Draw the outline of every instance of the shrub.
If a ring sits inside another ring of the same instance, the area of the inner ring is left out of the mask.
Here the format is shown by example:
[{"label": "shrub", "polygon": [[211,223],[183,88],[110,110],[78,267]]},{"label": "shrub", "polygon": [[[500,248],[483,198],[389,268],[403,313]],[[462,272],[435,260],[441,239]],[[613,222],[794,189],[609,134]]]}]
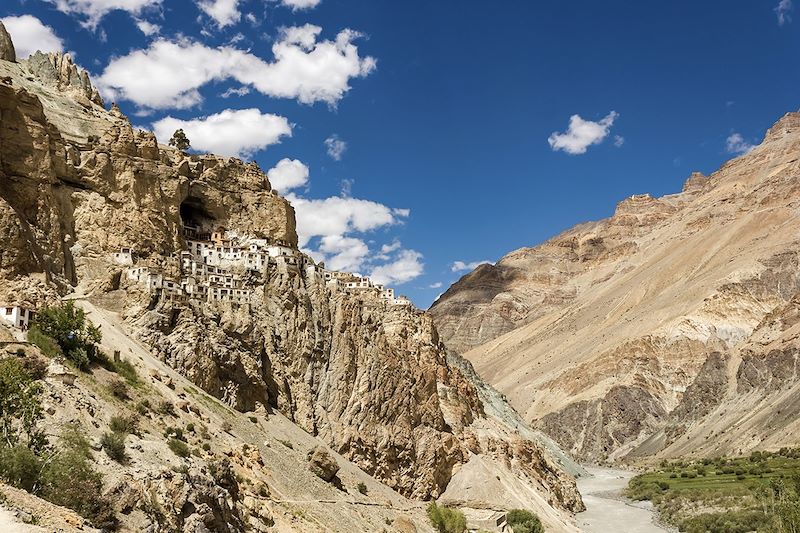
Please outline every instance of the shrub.
[{"label": "shrub", "polygon": [[211,447],[209,443],[203,443],[202,445],[202,449],[207,452],[211,450]]},{"label": "shrub", "polygon": [[195,431],[195,427],[193,423],[192,424],[191,422],[186,425],[186,430],[193,433]]},{"label": "shrub", "polygon": [[357,490],[363,495],[367,495],[368,491],[366,484],[362,482],[359,482],[357,486]]},{"label": "shrub", "polygon": [[150,410],[151,408],[149,400],[144,399],[135,404],[135,409],[138,414],[142,416],[146,415]]},{"label": "shrub", "polygon": [[127,462],[127,456],[124,443],[125,435],[121,433],[111,432],[106,432],[101,438],[100,442],[107,455],[116,462],[123,463]]},{"label": "shrub", "polygon": [[426,513],[431,523],[439,533],[463,533],[466,529],[466,519],[463,513],[459,510],[441,506],[438,506],[436,502],[432,501],[427,508]]},{"label": "shrub", "polygon": [[169,448],[178,456],[182,458],[187,458],[190,454],[190,450],[187,444],[184,442],[175,438],[171,438],[168,442]]},{"label": "shrub", "polygon": [[101,495],[103,487],[102,476],[99,472],[94,471],[85,454],[79,449],[71,449],[67,447],[54,457],[52,461],[42,473],[42,483],[41,496],[51,502],[71,509],[89,520],[94,527],[107,530],[114,530],[118,526],[112,503]]},{"label": "shrub", "polygon": [[138,434],[139,417],[135,414],[130,414],[125,416],[114,416],[111,418],[109,426],[112,432],[124,434]]},{"label": "shrub", "polygon": [[174,406],[172,403],[164,399],[158,406],[158,412],[162,414],[166,415],[175,416]]},{"label": "shrub", "polygon": [[45,378],[47,374],[48,363],[40,357],[34,354],[30,354],[19,359],[25,372],[30,376],[32,380],[40,380]]},{"label": "shrub", "polygon": [[23,445],[15,445],[17,446],[0,448],[0,476],[7,483],[13,486],[32,492],[37,488],[39,480],[39,476],[42,466],[42,461],[31,449]]},{"label": "shrub", "polygon": [[508,525],[511,527],[514,533],[544,533],[544,529],[538,517],[533,513],[529,511],[520,509],[514,509],[508,512],[507,519]]},{"label": "shrub", "polygon": [[251,416],[247,418],[253,423],[258,423],[258,419],[256,417],[252,416]]},{"label": "shrub", "polygon": [[123,377],[128,384],[135,387],[140,384],[139,376],[134,365],[128,361],[124,360],[111,363],[111,370]]},{"label": "shrub", "polygon": [[129,399],[128,393],[129,389],[127,383],[120,379],[114,379],[109,383],[108,388],[113,396],[121,400]]},{"label": "shrub", "polygon": [[53,358],[62,355],[61,349],[57,342],[52,338],[46,335],[37,327],[33,326],[27,331],[27,340],[38,347],[42,353],[48,357]]}]

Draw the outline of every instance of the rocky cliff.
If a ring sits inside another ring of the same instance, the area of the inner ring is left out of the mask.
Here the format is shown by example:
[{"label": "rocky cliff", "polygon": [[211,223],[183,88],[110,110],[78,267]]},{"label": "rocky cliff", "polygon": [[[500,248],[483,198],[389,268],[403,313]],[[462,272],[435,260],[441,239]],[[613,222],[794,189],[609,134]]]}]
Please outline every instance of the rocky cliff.
[{"label": "rocky cliff", "polygon": [[[786,413],[785,396],[796,383],[792,364],[798,352],[792,336],[792,314],[800,284],[800,180],[800,112],[781,117],[754,151],[732,160],[710,175],[692,174],[680,193],[658,198],[640,194],[620,202],[612,218],[580,225],[536,247],[514,251],[494,265],[483,265],[451,287],[430,309],[445,344],[471,358],[479,373],[506,395],[525,417],[574,453],[591,460],[712,452],[722,448],[731,452],[796,443],[795,417]],[[756,412],[791,418],[791,428],[776,434],[768,423],[751,421]]]},{"label": "rocky cliff", "polygon": [[[158,144],[152,133],[134,129],[116,106],[106,112],[89,79],[67,56],[35,54],[21,63],[0,60],[0,300],[43,306],[67,296],[93,304],[100,317],[122,316],[124,332],[149,350],[141,359],[153,356],[229,407],[260,416],[286,416],[289,422],[318,438],[370,477],[408,498],[426,499],[443,495],[456,475],[471,480],[466,464],[479,459],[496,478],[504,477],[493,497],[526,486],[528,495],[520,504],[537,510],[552,527],[572,529],[570,513],[583,508],[572,477],[558,465],[564,460],[534,437],[526,438],[501,418],[485,411],[475,383],[449,363],[430,316],[407,306],[396,306],[373,294],[355,294],[327,283],[314,261],[298,251],[293,208],[272,190],[266,175],[255,164],[207,155],[189,155]],[[214,301],[174,297],[130,277],[132,267],[158,274],[160,279],[188,280],[183,259],[190,248],[183,229],[190,224],[277,244],[285,251],[258,270],[235,269],[237,289],[248,292],[247,301]],[[180,486],[150,485],[150,492],[183,492],[193,508],[217,498],[213,485],[196,493],[186,485],[203,486],[214,481],[190,471]],[[231,532],[246,529],[243,515],[230,515]],[[239,509],[233,502],[229,510],[213,509],[216,516]],[[126,262],[114,257],[125,248]],[[187,527],[183,516],[174,527]]]}]

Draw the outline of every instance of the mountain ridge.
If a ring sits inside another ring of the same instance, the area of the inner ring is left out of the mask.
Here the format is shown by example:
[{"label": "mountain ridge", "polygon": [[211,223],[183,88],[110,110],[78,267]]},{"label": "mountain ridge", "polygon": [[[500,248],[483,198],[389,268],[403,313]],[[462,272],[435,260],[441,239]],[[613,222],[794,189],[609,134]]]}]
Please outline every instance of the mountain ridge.
[{"label": "mountain ridge", "polygon": [[[680,193],[663,196],[635,195],[620,202],[611,218],[580,224],[535,247],[515,250],[493,265],[483,265],[454,284],[430,309],[445,344],[470,359],[480,374],[501,391],[528,420],[581,458],[597,461],[666,454],[716,451],[711,443],[676,448],[677,439],[707,426],[717,408],[701,414],[684,405],[707,390],[724,390],[728,401],[736,403],[736,365],[738,347],[748,340],[765,317],[790,302],[798,289],[798,230],[800,113],[787,113],[770,128],[761,144],[751,151],[724,164],[712,175],[691,174]],[[723,387],[709,376],[722,365],[715,354],[721,354],[727,373]],[[670,434],[655,448],[651,436],[668,429]],[[754,442],[737,450],[743,452],[760,445]],[[647,450],[636,448],[648,441]]]}]

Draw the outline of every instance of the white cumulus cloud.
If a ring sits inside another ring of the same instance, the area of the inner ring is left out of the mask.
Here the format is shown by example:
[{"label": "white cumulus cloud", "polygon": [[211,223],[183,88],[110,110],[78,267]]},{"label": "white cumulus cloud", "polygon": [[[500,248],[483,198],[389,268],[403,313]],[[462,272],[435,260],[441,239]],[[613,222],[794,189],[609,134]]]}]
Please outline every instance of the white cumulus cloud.
[{"label": "white cumulus cloud", "polygon": [[125,11],[135,16],[140,15],[145,9],[161,5],[162,0],[46,0],[55,5],[58,10],[64,13],[74,15],[78,15],[85,19],[81,24],[89,28],[94,29],[102,18],[110,12],[117,10]]},{"label": "white cumulus cloud", "polygon": [[562,133],[554,132],[548,139],[549,144],[554,151],[561,150],[569,154],[575,155],[585,153],[589,146],[600,143],[607,137],[614,122],[619,115],[614,110],[598,122],[585,120],[576,114],[571,116],[567,131]]},{"label": "white cumulus cloud", "polygon": [[161,27],[160,25],[152,23],[146,20],[142,19],[136,19],[135,22],[137,27],[144,35],[149,36],[155,35],[160,33]]},{"label": "white cumulus cloud", "polygon": [[5,17],[1,19],[12,39],[18,59],[24,59],[38,50],[45,52],[60,52],[64,50],[63,41],[58,37],[53,29],[43,23],[37,18],[31,15]]},{"label": "white cumulus cloud", "polygon": [[424,265],[422,262],[422,254],[414,250],[403,249],[399,251],[393,259],[386,263],[373,267],[370,272],[370,277],[374,282],[387,285],[396,284],[402,284],[412,280],[418,277],[423,273]]},{"label": "white cumulus cloud", "polygon": [[777,16],[779,26],[792,22],[791,13],[793,9],[793,5],[792,0],[780,0],[780,1],[774,10]]},{"label": "white cumulus cloud", "polygon": [[491,261],[485,260],[470,262],[459,261],[452,262],[451,267],[451,271],[454,272],[470,271],[474,269],[483,264],[493,264]]},{"label": "white cumulus cloud", "polygon": [[215,21],[219,28],[223,28],[239,21],[241,17],[239,9],[239,0],[199,0],[198,7],[205,13]]},{"label": "white cumulus cloud", "polygon": [[726,140],[726,149],[728,153],[735,154],[744,154],[752,151],[756,146],[746,141],[740,133],[732,133]]},{"label": "white cumulus cloud", "polygon": [[324,141],[327,154],[336,161],[340,161],[347,148],[347,143],[341,139],[335,134],[333,134]]},{"label": "white cumulus cloud", "polygon": [[363,240],[356,238],[339,235],[329,235],[322,237],[318,251],[324,258],[326,264],[326,268],[336,271],[343,271],[354,272],[360,270],[369,254],[369,248]]},{"label": "white cumulus cloud", "polygon": [[231,46],[211,47],[186,39],[174,40],[158,39],[146,49],[132,51],[127,55],[112,59],[97,81],[102,93],[110,100],[126,99],[144,108],[188,108],[203,101],[199,89],[210,82],[231,79],[271,97],[296,99],[302,103],[311,104],[321,101],[333,106],[350,90],[350,79],[367,76],[377,66],[373,57],[361,57],[354,42],[360,35],[352,30],[343,30],[332,40],[318,40],[321,27],[308,25],[284,29],[272,48],[274,60],[267,61],[249,52]]},{"label": "white cumulus cloud", "polygon": [[182,120],[169,116],[153,123],[154,132],[161,143],[166,143],[177,129],[183,129],[190,141],[193,148],[200,151],[209,152],[225,156],[246,157],[259,150],[280,142],[281,138],[292,134],[292,127],[286,118],[272,114],[262,114],[257,108],[238,110],[227,109],[219,113],[196,119]]},{"label": "white cumulus cloud", "polygon": [[322,0],[280,0],[282,5],[290,8],[294,11],[309,9],[313,8],[320,4]]},{"label": "white cumulus cloud", "polygon": [[273,188],[283,194],[288,191],[302,186],[308,182],[309,172],[309,168],[297,159],[293,160],[284,158],[268,171],[267,175]]},{"label": "white cumulus cloud", "polygon": [[341,235],[352,232],[367,232],[383,227],[399,224],[405,218],[409,216],[409,210],[392,208],[382,204],[368,200],[353,198],[331,197],[323,199],[307,199],[290,193],[287,197],[295,209],[297,216],[297,229],[300,245],[305,246],[312,238],[320,236]]}]

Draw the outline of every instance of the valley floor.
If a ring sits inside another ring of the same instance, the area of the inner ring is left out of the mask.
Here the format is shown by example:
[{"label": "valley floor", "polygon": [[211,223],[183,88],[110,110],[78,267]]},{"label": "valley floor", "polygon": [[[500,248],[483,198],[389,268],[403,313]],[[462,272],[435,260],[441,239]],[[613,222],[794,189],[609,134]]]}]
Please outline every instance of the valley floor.
[{"label": "valley floor", "polygon": [[657,523],[657,516],[650,502],[634,502],[621,495],[629,480],[636,474],[627,471],[593,467],[586,467],[592,477],[585,477],[578,480],[578,486],[587,509],[576,516],[579,528],[585,533],[606,533],[616,531],[631,533],[663,533],[673,531]]}]

